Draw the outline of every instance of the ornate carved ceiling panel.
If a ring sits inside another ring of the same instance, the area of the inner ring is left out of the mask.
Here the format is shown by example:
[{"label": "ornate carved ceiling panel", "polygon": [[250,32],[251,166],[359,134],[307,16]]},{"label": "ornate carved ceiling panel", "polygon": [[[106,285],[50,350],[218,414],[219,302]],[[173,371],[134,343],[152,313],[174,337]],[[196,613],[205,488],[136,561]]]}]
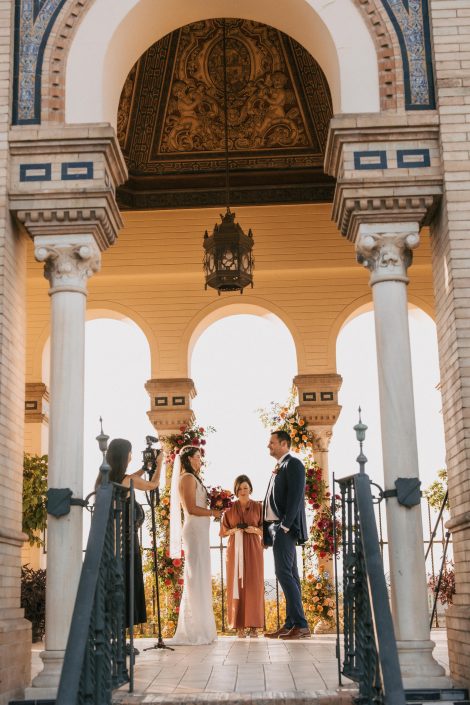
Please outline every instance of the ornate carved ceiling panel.
[{"label": "ornate carved ceiling panel", "polygon": [[[130,180],[118,191],[121,207],[134,208],[181,207],[224,204],[225,143],[224,118],[222,20],[207,20],[188,25],[165,37],[148,49],[129,73],[122,92],[118,115],[118,135],[129,169]],[[231,200],[232,204],[326,201],[332,198],[333,182],[323,172],[323,159],[332,107],[328,85],[319,65],[299,44],[274,28],[251,21],[227,19],[228,142],[230,161]]]}]

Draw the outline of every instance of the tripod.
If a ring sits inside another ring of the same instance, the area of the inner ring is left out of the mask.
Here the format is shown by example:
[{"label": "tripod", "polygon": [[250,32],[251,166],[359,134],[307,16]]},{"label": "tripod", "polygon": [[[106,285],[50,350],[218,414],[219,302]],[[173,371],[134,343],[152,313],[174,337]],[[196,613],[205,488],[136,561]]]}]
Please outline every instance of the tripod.
[{"label": "tripod", "polygon": [[147,500],[149,504],[151,513],[152,552],[153,556],[153,564],[156,593],[157,615],[157,642],[152,646],[143,649],[143,651],[158,649],[174,650],[174,648],[165,645],[162,637],[160,603],[160,596],[158,574],[157,540],[156,535],[156,527],[155,510],[159,503],[159,490],[157,489],[146,493]]}]

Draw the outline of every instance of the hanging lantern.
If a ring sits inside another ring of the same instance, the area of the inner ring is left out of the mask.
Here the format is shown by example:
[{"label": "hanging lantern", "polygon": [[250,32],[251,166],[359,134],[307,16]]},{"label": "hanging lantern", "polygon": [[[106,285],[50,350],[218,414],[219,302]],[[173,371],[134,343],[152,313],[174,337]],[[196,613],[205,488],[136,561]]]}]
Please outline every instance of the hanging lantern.
[{"label": "hanging lantern", "polygon": [[249,285],[253,288],[253,275],[254,261],[252,250],[254,241],[251,228],[246,236],[239,224],[235,222],[235,214],[227,208],[225,215],[221,215],[221,224],[215,224],[213,233],[210,237],[206,231],[204,237],[204,269],[206,282],[205,289],[209,286],[218,290],[219,296],[222,292],[239,291],[243,293],[244,287]]},{"label": "hanging lantern", "polygon": [[242,295],[244,287],[249,285],[253,288],[253,277],[254,259],[252,254],[253,242],[253,237],[251,229],[245,234],[239,224],[235,222],[235,214],[230,211],[230,186],[228,136],[229,129],[228,120],[227,60],[226,35],[226,23],[224,18],[222,26],[223,60],[224,135],[225,147],[225,189],[226,211],[225,215],[221,215],[221,224],[215,224],[211,237],[206,230],[204,237],[204,259],[203,264],[205,275],[205,290],[209,287],[217,289],[218,293],[224,292],[239,291]]}]

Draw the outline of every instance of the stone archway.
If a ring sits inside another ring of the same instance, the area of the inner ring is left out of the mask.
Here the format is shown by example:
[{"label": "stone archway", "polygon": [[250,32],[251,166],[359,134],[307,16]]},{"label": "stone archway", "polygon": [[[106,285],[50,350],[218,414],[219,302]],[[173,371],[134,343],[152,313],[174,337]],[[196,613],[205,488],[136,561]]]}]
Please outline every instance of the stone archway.
[{"label": "stone archway", "polygon": [[[35,237],[46,238],[53,230],[63,246],[64,237],[79,230],[80,248],[71,251],[69,240],[67,251],[59,254],[90,264],[89,273],[95,266],[97,252],[92,248],[86,252],[82,249],[84,233],[92,230],[102,249],[112,243],[120,222],[112,190],[124,176],[125,171],[112,130],[92,125],[85,127],[65,126],[65,105],[69,88],[75,84],[84,43],[73,42],[66,73],[65,63],[53,49],[62,43],[61,27],[66,26],[65,35],[93,39],[82,2],[56,3],[55,10],[63,10],[46,51],[50,67],[58,68],[57,77],[53,68],[45,72],[44,89],[51,90],[40,104],[40,111],[48,120],[59,116],[61,135],[45,128],[28,135],[19,128],[13,131],[11,141],[12,168],[11,209]],[[432,217],[441,192],[441,166],[437,143],[438,129],[435,114],[416,117],[411,113],[346,117],[332,122],[327,161],[327,171],[339,179],[335,204],[335,218],[344,235],[355,241],[359,234],[380,235],[378,249],[382,248],[384,234],[388,237],[387,245],[398,248],[403,267],[409,264],[409,251],[402,243],[403,225],[411,223],[409,234],[415,236],[420,224]],[[112,63],[127,25],[121,23],[122,15],[109,15],[114,40],[101,49],[95,86],[95,112],[87,114],[78,112],[79,106],[70,103],[70,120],[83,119],[85,123],[104,118],[114,123],[116,106],[125,72],[129,69],[129,56],[122,56],[122,64],[116,63],[116,75],[109,81],[104,103],[98,93],[107,69],[112,74]],[[354,53],[345,50],[342,57],[334,45],[339,29],[335,26],[335,12],[321,22],[331,29],[323,47],[325,72],[330,75],[338,111],[353,107],[363,94],[360,89],[353,94],[351,89],[356,83],[343,84],[348,76],[348,61]],[[383,65],[378,64],[375,50],[368,77],[375,76],[364,83],[367,95],[360,109],[376,113],[381,105],[391,107],[384,100],[391,100],[393,91],[381,90],[382,83],[395,68],[389,64],[390,44],[387,38],[385,55],[379,57]],[[396,106],[433,108],[429,85],[426,94],[397,99]],[[390,20],[383,19],[383,10],[361,2],[375,26],[386,27],[390,37]],[[51,181],[48,199],[33,190],[41,181]],[[167,31],[188,20],[188,14],[171,18]],[[298,18],[319,4],[313,1],[299,6]],[[397,33],[406,31],[406,17],[400,23],[395,15],[394,27]],[[109,6],[99,0],[88,9],[91,14]],[[94,190],[93,199],[88,192],[79,200],[77,195],[82,186]],[[395,36],[391,42],[396,69],[399,63]],[[365,43],[370,51],[371,39],[360,22],[361,30],[357,36],[367,36]],[[312,29],[310,40],[322,25],[318,22],[315,28],[305,22],[305,30]],[[417,37],[424,26],[419,23],[411,29]],[[60,243],[43,240],[41,245],[54,248]],[[356,56],[360,64],[350,61],[349,69],[360,66],[364,58]],[[376,255],[366,237],[367,253]],[[133,46],[134,58],[138,56],[139,47]],[[410,56],[417,46],[408,46]],[[390,3],[383,0],[383,7],[390,7]],[[16,123],[27,124],[23,118]],[[141,10],[147,3],[139,3]],[[289,25],[281,23],[285,31]]]}]

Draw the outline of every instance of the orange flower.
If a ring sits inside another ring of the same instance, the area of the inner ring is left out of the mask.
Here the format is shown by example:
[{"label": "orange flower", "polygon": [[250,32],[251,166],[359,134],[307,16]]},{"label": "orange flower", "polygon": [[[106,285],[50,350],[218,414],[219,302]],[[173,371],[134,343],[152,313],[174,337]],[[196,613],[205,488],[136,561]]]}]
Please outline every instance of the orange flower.
[{"label": "orange flower", "polygon": [[302,419],[300,419],[298,423],[300,425],[298,426],[302,426],[305,425],[305,421]]}]

